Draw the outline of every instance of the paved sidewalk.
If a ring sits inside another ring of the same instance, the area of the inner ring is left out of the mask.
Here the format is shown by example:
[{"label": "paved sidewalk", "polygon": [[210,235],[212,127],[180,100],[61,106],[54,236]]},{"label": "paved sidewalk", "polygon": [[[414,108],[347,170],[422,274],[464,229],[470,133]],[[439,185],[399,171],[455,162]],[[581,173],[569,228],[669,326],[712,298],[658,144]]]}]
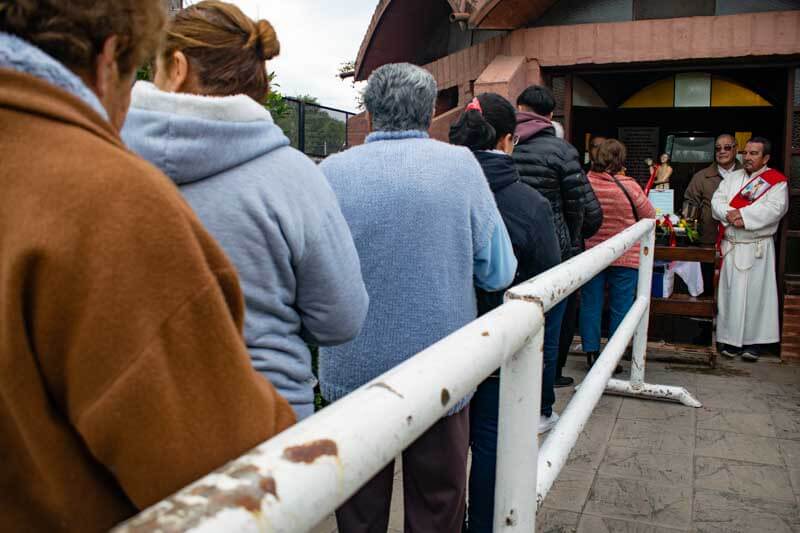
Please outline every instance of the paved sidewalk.
[{"label": "paved sidewalk", "polygon": [[[695,366],[648,363],[646,382],[685,386],[705,405],[697,410],[668,402],[649,401],[605,395],[601,400],[537,517],[537,532],[619,533],[666,533],[680,531],[727,533],[800,533],[800,367],[780,364],[775,358],[766,358],[755,364],[722,359],[716,370]],[[389,531],[403,532],[401,480],[397,473]],[[585,374],[583,360],[571,356],[566,374],[580,379]],[[561,412],[575,390],[558,388],[556,410]],[[337,531],[332,517],[314,532],[329,533]]]}]

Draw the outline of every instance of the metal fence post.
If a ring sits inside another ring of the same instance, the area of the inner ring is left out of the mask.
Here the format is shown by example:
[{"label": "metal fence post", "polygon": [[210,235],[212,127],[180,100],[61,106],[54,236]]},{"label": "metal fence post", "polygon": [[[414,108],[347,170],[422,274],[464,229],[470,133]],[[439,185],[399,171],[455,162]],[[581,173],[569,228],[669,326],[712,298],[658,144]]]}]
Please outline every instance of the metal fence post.
[{"label": "metal fence post", "polygon": [[644,383],[650,309],[649,301],[651,294],[652,277],[655,251],[655,233],[654,229],[645,233],[640,242],[638,281],[636,297],[647,297],[648,304],[634,333],[630,383],[634,390],[641,389]]},{"label": "metal fence post", "polygon": [[537,436],[541,399],[544,327],[544,316],[540,307],[534,303],[530,305],[536,309],[535,321],[541,325],[520,350],[505,361],[501,369],[499,404],[498,437],[494,517],[494,531],[535,532],[538,445]]},{"label": "metal fence post", "polygon": [[349,122],[350,118],[355,115],[353,115],[349,113],[345,113],[345,139],[344,146],[340,149],[345,150],[350,147],[349,146]]},{"label": "metal fence post", "polygon": [[298,99],[298,150],[303,153],[306,153],[305,146],[305,101]]}]

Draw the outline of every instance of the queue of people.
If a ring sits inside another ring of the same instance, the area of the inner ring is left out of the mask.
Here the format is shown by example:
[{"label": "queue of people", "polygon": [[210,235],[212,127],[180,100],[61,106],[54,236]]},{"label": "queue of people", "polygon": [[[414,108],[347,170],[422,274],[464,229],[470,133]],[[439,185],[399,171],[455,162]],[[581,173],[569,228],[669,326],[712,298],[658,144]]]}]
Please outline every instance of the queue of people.
[{"label": "queue of people", "polygon": [[[387,64],[371,74],[362,98],[372,125],[366,143],[315,164],[293,148],[260,103],[269,91],[266,63],[280,52],[278,37],[267,20],[254,21],[226,1],[203,0],[166,19],[161,0],[118,0],[86,4],[0,0],[0,184],[0,365],[0,446],[12,460],[0,473],[0,529],[95,531],[108,529],[313,413],[315,381],[308,344],[320,345],[319,386],[325,402],[336,401],[502,303],[503,290],[551,268],[655,212],[637,182],[624,176],[625,146],[616,139],[593,138],[590,172],[582,171],[577,150],[558,136],[553,95],[541,85],[527,88],[514,105],[498,94],[477,95],[450,130],[450,145],[428,138],[438,86],[428,71],[409,64]],[[498,370],[467,397],[448,399],[448,413],[402,453],[406,532],[462,532],[492,531],[500,374]],[[757,291],[772,290],[764,270],[774,258],[770,239],[785,208],[785,178],[768,169],[770,142],[753,138],[740,174],[719,155],[717,173],[705,172],[703,179],[725,179],[706,204],[725,227],[723,285],[729,292],[720,321],[730,346],[772,341],[771,314],[744,320],[741,313],[765,313],[748,299]],[[583,292],[556,306],[546,315],[540,434],[556,425],[555,387],[574,383],[562,371],[577,323],[590,366],[600,351],[600,320],[608,285],[612,333],[632,304],[638,272],[638,251],[633,249],[583,287]],[[341,532],[386,531],[394,479],[392,462],[336,511]],[[137,66],[155,56],[154,82],[133,82]],[[710,182],[694,188],[707,196]]]}]

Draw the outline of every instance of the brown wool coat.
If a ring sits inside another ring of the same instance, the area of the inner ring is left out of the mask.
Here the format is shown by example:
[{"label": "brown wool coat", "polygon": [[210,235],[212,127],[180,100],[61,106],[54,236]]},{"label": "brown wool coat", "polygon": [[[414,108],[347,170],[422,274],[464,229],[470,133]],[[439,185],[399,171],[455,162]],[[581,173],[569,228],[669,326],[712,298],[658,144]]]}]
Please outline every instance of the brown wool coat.
[{"label": "brown wool coat", "polygon": [[116,132],[91,109],[75,97],[30,76],[0,69],[0,459],[0,531],[94,532],[107,529],[234,458],[290,425],[294,419],[291,409],[267,381],[252,370],[241,336],[243,303],[234,269],[165,176],[124,148]]},{"label": "brown wool coat", "polygon": [[[700,234],[700,243],[708,245],[715,244],[717,237],[717,222],[712,218],[711,200],[722,180],[716,162],[694,174],[685,192],[684,198],[691,201],[699,207],[698,222],[698,230]],[[739,170],[743,166],[736,160],[735,169]]]}]

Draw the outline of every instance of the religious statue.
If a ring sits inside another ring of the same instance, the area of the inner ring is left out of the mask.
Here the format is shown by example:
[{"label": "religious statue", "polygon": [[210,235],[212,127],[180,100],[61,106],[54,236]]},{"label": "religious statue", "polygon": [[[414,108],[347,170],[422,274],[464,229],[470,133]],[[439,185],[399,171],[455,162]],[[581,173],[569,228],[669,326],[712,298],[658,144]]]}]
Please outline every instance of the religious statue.
[{"label": "religious statue", "polygon": [[673,169],[670,164],[670,156],[664,152],[660,157],[660,164],[654,167],[656,169],[651,168],[651,172],[655,170],[655,179],[653,183],[655,190],[670,190],[670,178],[673,172]]},{"label": "religious statue", "polygon": [[649,169],[650,175],[644,192],[648,195],[651,190],[670,190],[669,181],[674,169],[670,166],[670,157],[667,153],[663,153],[660,157],[660,164],[656,164],[652,158],[644,159]]}]

